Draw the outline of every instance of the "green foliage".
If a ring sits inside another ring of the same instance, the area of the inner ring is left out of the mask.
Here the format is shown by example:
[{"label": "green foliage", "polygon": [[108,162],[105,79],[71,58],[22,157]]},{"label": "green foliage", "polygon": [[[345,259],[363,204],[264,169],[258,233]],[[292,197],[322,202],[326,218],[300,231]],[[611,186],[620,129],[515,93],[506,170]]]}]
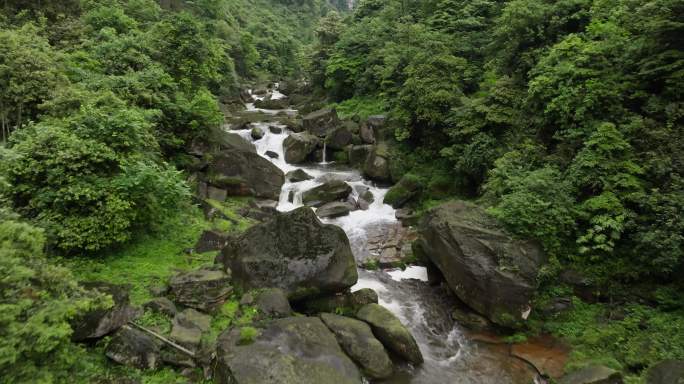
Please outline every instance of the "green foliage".
[{"label": "green foliage", "polygon": [[256,338],[259,334],[259,330],[253,327],[247,326],[240,328],[240,336],[239,343],[240,345],[251,344]]},{"label": "green foliage", "polygon": [[179,212],[164,219],[158,232],[137,237],[135,241],[114,251],[103,254],[98,258],[86,257],[73,257],[61,260],[82,281],[106,281],[118,284],[131,284],[130,292],[131,300],[134,304],[141,304],[152,298],[148,288],[166,284],[169,277],[177,270],[189,270],[213,262],[214,254],[210,253],[187,255],[184,250],[192,247],[199,237],[202,231],[208,227],[198,208],[189,212]]},{"label": "green foliage", "polygon": [[2,279],[0,294],[0,369],[2,382],[25,383],[31,382],[38,383],[65,382],[79,370],[82,349],[70,342],[72,331],[69,321],[82,312],[112,304],[111,300],[84,290],[79,287],[69,271],[48,262],[43,253],[45,242],[44,232],[25,223],[3,218],[0,222],[0,275]]}]

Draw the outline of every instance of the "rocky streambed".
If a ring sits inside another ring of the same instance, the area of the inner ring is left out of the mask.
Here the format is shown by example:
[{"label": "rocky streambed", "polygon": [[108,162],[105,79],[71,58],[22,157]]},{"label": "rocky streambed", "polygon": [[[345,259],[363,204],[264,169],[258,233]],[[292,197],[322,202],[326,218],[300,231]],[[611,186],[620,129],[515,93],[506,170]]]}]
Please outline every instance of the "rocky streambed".
[{"label": "rocky streambed", "polygon": [[[383,139],[384,118],[377,116],[362,122],[341,122],[333,110],[317,111],[300,118],[277,88],[243,94],[247,110],[226,129],[226,135],[216,142],[195,142],[188,152],[193,156],[198,199],[209,218],[221,214],[211,202],[221,202],[228,196],[253,196],[256,200],[243,214],[260,222],[237,236],[214,230],[205,232],[195,248],[198,252],[221,250],[214,265],[175,275],[146,307],[173,318],[170,330],[149,330],[128,323],[136,313],[121,293],[113,310],[96,313],[80,321],[82,340],[93,339],[116,331],[106,351],[111,360],[149,370],[165,363],[183,369],[201,368],[218,383],[359,383],[363,382],[484,384],[544,382],[543,377],[561,378],[568,349],[554,339],[542,338],[511,346],[494,333],[499,326],[513,327],[525,321],[530,312],[534,275],[545,259],[537,244],[512,239],[478,208],[463,202],[446,203],[427,214],[418,226],[411,212],[401,208],[415,191],[411,180],[402,179],[391,189],[390,161]],[[242,319],[226,325],[212,338],[227,299],[238,292],[242,294],[237,310]],[[593,372],[610,378],[614,371]]]}]

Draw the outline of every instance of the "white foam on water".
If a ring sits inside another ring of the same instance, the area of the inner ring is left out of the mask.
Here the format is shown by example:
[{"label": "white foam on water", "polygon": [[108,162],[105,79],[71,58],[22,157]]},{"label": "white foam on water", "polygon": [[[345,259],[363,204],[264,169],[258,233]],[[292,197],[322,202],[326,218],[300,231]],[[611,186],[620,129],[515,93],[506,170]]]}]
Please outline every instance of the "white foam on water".
[{"label": "white foam on water", "polygon": [[405,270],[397,269],[386,272],[391,276],[391,278],[396,281],[400,281],[404,279],[415,279],[427,282],[428,281],[427,268],[420,266],[408,266]]}]

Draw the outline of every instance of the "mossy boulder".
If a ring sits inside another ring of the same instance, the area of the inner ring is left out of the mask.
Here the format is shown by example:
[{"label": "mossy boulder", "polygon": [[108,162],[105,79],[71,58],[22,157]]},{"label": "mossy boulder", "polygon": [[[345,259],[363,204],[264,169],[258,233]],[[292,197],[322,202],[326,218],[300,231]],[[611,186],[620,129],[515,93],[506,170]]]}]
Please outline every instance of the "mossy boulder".
[{"label": "mossy boulder", "polygon": [[258,293],[255,300],[255,305],[261,316],[264,316],[268,318],[278,318],[287,317],[292,314],[292,309],[290,305],[286,294],[282,289],[276,288],[268,288]]},{"label": "mossy boulder", "polygon": [[324,313],[319,316],[327,327],[334,333],[337,340],[342,348],[361,368],[365,376],[372,379],[384,379],[389,377],[393,372],[393,364],[383,345],[374,336],[369,325],[362,321],[351,318],[328,313]]},{"label": "mossy boulder", "polygon": [[408,362],[414,364],[423,364],[423,357],[418,345],[410,331],[403,325],[397,317],[384,307],[378,304],[368,304],[360,308],[356,315],[357,318],[364,321],[370,325],[374,334],[383,344],[386,348]]},{"label": "mossy boulder", "polygon": [[319,142],[318,138],[306,132],[294,133],[289,135],[283,142],[284,155],[286,163],[296,164],[304,162],[315,150]]},{"label": "mossy boulder", "polygon": [[257,126],[253,126],[250,133],[251,137],[255,140],[258,140],[264,137],[265,133],[265,132],[262,127]]},{"label": "mossy boulder", "polygon": [[519,240],[506,233],[496,221],[476,205],[461,201],[447,203],[434,208],[425,214],[419,226],[419,238],[414,244],[415,254],[425,256],[439,269],[453,292],[466,304],[493,322],[504,326],[515,327],[520,325],[527,317],[532,309],[531,302],[535,290],[537,275],[546,258],[539,244],[532,241]]},{"label": "mossy boulder", "polygon": [[420,180],[416,175],[408,174],[402,177],[399,182],[389,189],[385,196],[383,202],[390,205],[396,209],[403,207],[407,203],[418,196],[423,186]]},{"label": "mossy boulder", "polygon": [[245,289],[264,288],[282,288],[291,300],[296,300],[344,291],[356,283],[358,276],[349,241],[344,231],[338,226],[322,224],[311,209],[307,207],[302,207],[289,212],[277,214],[269,221],[254,226],[232,241],[223,250],[217,260],[232,270],[234,284],[238,284]]},{"label": "mossy boulder", "polygon": [[284,180],[284,173],[273,163],[254,152],[235,150],[225,150],[211,156],[207,170],[206,179],[211,184],[226,190],[229,195],[236,196],[250,196],[273,199],[278,199]]},{"label": "mossy boulder", "polygon": [[151,370],[155,369],[161,364],[160,345],[149,335],[137,329],[125,326],[114,335],[105,350],[105,355],[110,359],[117,363],[131,367],[145,370],[149,369]]},{"label": "mossy boulder", "polygon": [[559,380],[559,384],[622,384],[623,382],[622,373],[607,367],[598,365],[592,365],[573,372],[563,377]]},{"label": "mossy boulder", "polygon": [[348,197],[352,190],[352,187],[345,182],[340,180],[332,180],[306,191],[302,195],[302,200],[305,205],[313,207],[320,207],[327,203],[338,201],[344,201]]},{"label": "mossy boulder", "polygon": [[293,183],[309,180],[313,179],[315,178],[304,171],[305,170],[299,169],[295,169],[297,170],[289,171],[285,176],[286,180]]},{"label": "mossy boulder", "polygon": [[272,321],[255,336],[249,343],[241,342],[240,332],[234,329],[222,333],[217,342],[217,354],[215,372],[215,383],[220,384],[362,384],[362,378],[358,369],[352,361],[341,349],[334,335],[319,318],[309,317],[291,317]]},{"label": "mossy boulder", "polygon": [[322,110],[315,111],[308,114],[302,118],[303,128],[308,132],[318,137],[324,138],[331,130],[340,125],[340,121],[335,109],[320,109]]},{"label": "mossy boulder", "polygon": [[344,148],[352,142],[352,134],[347,127],[343,126],[339,126],[331,130],[329,134],[327,135],[325,140],[329,148],[336,150],[340,150]]},{"label": "mossy boulder", "polygon": [[232,292],[231,281],[230,276],[222,270],[216,269],[201,269],[197,270],[177,273],[169,281],[170,294],[176,302],[189,307],[204,310],[211,310],[221,305]]}]

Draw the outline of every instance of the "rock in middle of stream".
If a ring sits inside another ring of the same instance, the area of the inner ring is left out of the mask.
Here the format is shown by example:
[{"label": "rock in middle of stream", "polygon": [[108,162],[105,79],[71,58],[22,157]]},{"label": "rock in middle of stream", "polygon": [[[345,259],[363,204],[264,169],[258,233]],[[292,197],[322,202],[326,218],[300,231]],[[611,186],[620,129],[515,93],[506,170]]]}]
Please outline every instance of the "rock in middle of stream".
[{"label": "rock in middle of stream", "polygon": [[321,223],[312,210],[306,206],[292,211],[277,215],[270,221],[254,226],[228,244],[223,250],[219,258],[233,273],[233,283],[241,286],[245,289],[275,287],[283,289],[291,300],[297,300],[329,293],[341,292],[357,283],[358,274],[349,241],[344,231],[336,226]]}]

